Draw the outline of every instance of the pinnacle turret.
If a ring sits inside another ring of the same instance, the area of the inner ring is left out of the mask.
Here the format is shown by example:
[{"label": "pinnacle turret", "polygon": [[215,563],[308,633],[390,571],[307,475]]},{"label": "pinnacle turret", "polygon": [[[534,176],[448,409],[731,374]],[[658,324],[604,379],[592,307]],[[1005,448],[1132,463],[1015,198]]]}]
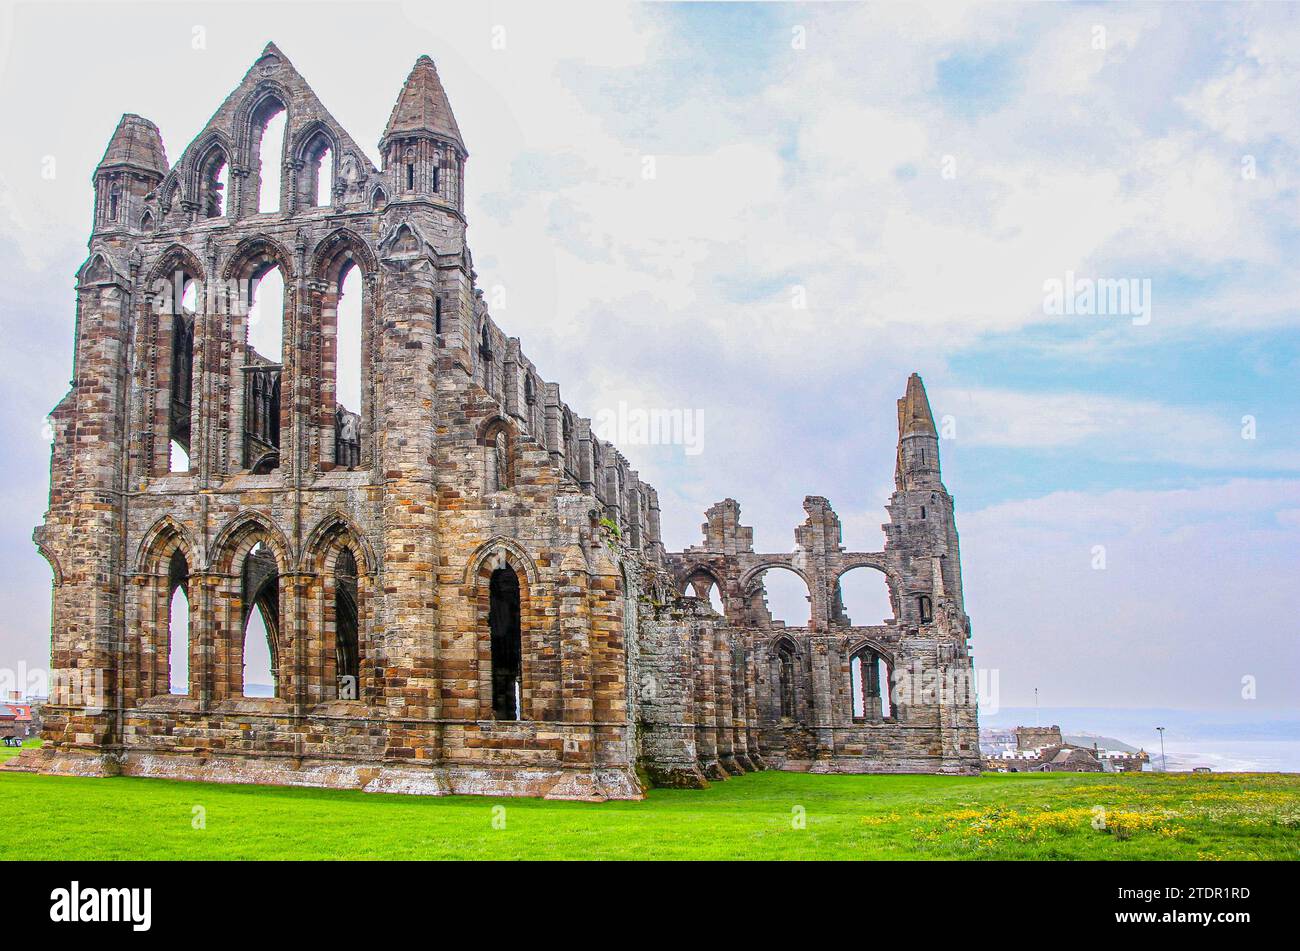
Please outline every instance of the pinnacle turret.
[{"label": "pinnacle turret", "polygon": [[103,156],[96,169],[96,173],[119,168],[140,171],[161,177],[165,176],[168,170],[168,163],[160,132],[155,124],[139,115],[124,114],[118,124]]},{"label": "pinnacle turret", "polygon": [[395,138],[404,138],[426,134],[453,143],[463,155],[466,150],[449,102],[433,61],[428,55],[421,55],[417,60],[404,85],[395,104],[380,144],[380,151],[384,151],[388,143]]}]

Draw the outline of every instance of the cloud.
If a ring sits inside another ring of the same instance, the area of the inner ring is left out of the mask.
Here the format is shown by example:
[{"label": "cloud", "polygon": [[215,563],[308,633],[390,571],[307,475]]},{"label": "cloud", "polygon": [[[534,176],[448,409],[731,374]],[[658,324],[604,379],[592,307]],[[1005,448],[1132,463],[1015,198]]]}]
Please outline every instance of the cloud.
[{"label": "cloud", "polygon": [[1031,392],[995,389],[964,389],[944,388],[931,395],[939,416],[951,416],[958,441],[965,446],[1049,450],[1069,449],[1080,459],[1176,464],[1196,469],[1300,469],[1300,452],[1290,446],[1261,443],[1257,426],[1253,438],[1243,438],[1244,427],[1242,413],[1165,405],[1154,401],[1120,398],[1092,392]]}]

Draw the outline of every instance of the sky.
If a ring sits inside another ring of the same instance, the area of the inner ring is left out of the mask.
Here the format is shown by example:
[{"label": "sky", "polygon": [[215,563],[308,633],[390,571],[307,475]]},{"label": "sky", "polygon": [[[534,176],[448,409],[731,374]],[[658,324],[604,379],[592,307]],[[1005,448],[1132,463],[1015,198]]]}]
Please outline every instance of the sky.
[{"label": "sky", "polygon": [[[921,373],[942,428],[943,479],[955,499],[976,666],[996,673],[1001,705],[1108,706],[1250,711],[1300,707],[1300,637],[1294,604],[1300,570],[1300,271],[1292,265],[1300,248],[1300,15],[1289,5],[562,4],[466,3],[174,4],[4,4],[0,17],[0,320],[6,346],[0,383],[0,670],[48,665],[50,571],[30,543],[49,491],[46,415],[66,391],[71,370],[74,273],[85,258],[92,208],[91,175],[123,111],[156,121],[173,162],[272,39],[371,158],[404,77],[422,52],[434,57],[470,154],[465,195],[475,265],[496,319],[583,416],[624,406],[697,413],[699,445],[619,445],[643,478],[658,488],[668,548],[697,544],[706,507],[735,497],[761,551],[790,551],[806,494],[830,498],[852,550],[880,550],[893,473],[897,400],[911,371]],[[1122,280],[1128,306],[1053,307],[1050,290]],[[847,595],[849,616],[868,624],[880,616],[876,579],[858,577]],[[773,583],[773,605],[792,622],[803,597]]]}]

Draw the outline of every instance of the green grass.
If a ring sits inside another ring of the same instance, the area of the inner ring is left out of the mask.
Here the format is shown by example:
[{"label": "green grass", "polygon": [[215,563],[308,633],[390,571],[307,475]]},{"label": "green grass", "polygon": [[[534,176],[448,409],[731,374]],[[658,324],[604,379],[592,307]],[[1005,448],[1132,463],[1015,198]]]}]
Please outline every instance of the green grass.
[{"label": "green grass", "polygon": [[42,740],[38,737],[33,737],[23,741],[22,747],[14,747],[0,746],[0,764],[6,762],[19,754],[23,748],[36,748],[42,746]]},{"label": "green grass", "polygon": [[[766,772],[729,780],[702,791],[652,790],[646,801],[596,804],[468,797],[427,798],[325,790],[208,784],[127,778],[91,779],[0,772],[0,859],[192,858],[196,859],[661,858],[791,859],[934,858],[1067,859],[1300,859],[1300,775],[1262,774],[1163,775],[993,774],[975,778],[924,776],[828,776]],[[1095,807],[1105,808],[1108,829],[1094,829]],[[494,809],[504,808],[505,828],[493,828]],[[194,829],[195,807],[201,807],[206,828]],[[795,828],[802,808],[805,827]]]}]

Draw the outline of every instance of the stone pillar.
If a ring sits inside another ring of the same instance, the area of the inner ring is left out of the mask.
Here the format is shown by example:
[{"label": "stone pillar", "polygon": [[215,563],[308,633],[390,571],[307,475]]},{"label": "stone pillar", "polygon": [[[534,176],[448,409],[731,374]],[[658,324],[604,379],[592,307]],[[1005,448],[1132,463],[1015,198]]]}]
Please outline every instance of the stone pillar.
[{"label": "stone pillar", "polygon": [[377,468],[382,480],[382,573],[375,590],[384,592],[384,611],[376,612],[374,633],[377,644],[376,673],[380,703],[398,717],[438,717],[440,705],[435,639],[421,633],[436,624],[434,573],[436,562],[436,493],[433,479],[435,372],[434,297],[435,269],[426,244],[403,225],[381,264],[379,330],[373,339],[377,352],[371,356],[375,379],[376,438]]}]

